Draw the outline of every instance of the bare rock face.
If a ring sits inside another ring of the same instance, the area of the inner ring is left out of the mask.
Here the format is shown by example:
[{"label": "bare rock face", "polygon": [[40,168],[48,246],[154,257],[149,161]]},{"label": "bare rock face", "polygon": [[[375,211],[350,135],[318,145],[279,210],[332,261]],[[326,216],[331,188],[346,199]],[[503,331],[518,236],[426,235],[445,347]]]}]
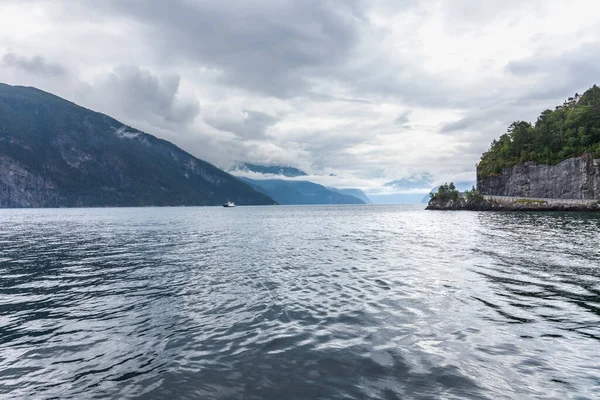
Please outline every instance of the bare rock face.
[{"label": "bare rock face", "polygon": [[32,207],[55,206],[59,203],[58,198],[59,197],[55,187],[52,183],[45,180],[40,176],[27,170],[17,162],[9,157],[0,155],[0,208],[21,207]]},{"label": "bare rock face", "polygon": [[453,200],[447,201],[431,200],[426,208],[428,210],[445,210],[452,211],[456,210],[479,211],[558,211],[596,212],[600,211],[600,201],[596,200],[585,200],[573,201],[573,199],[565,200],[558,199],[536,200],[519,199],[515,197],[509,198],[494,198],[490,196],[489,198],[483,198],[475,200],[468,200],[464,198],[460,198],[454,201]]},{"label": "bare rock face", "polygon": [[581,199],[600,199],[600,159],[594,159],[591,153],[587,153],[580,157],[567,159],[555,165],[544,165],[528,162],[504,169],[498,176],[478,178],[477,189],[482,195],[505,196],[532,198]]},{"label": "bare rock face", "polygon": [[488,201],[482,198],[473,200],[468,200],[461,196],[459,199],[446,201],[435,199],[430,200],[425,210],[457,210],[480,211],[494,211],[499,209],[498,205],[497,203]]}]

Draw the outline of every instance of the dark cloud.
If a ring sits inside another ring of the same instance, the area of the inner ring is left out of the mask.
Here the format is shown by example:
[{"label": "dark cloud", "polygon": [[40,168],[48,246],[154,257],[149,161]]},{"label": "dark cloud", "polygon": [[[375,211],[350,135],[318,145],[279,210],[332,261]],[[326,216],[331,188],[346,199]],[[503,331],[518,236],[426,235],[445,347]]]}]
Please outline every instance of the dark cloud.
[{"label": "dark cloud", "polygon": [[[190,63],[196,66],[215,70],[220,84],[246,90],[256,95],[282,98],[303,97],[326,101],[373,102],[364,98],[378,98],[391,103],[403,100],[426,106],[456,106],[464,103],[464,96],[458,95],[445,78],[437,76],[422,69],[410,59],[393,58],[387,49],[376,46],[364,47],[363,36],[367,32],[373,42],[388,33],[384,29],[380,30],[372,25],[368,13],[369,2],[362,0],[349,0],[341,2],[314,0],[295,1],[291,0],[266,1],[231,0],[226,2],[177,0],[167,2],[160,0],[112,0],[105,2],[89,2],[89,6],[112,16],[125,17],[142,25],[147,33],[148,45],[154,50],[158,62]],[[337,96],[315,89],[317,82],[324,82],[346,90],[349,96]],[[415,11],[417,2],[407,0],[394,3],[395,9]]]},{"label": "dark cloud", "polygon": [[263,136],[267,128],[274,125],[281,120],[281,118],[272,116],[268,114],[261,112],[249,110],[244,110],[245,116],[244,125],[243,123],[244,129],[241,136],[248,137],[256,137]]},{"label": "dark cloud", "polygon": [[[539,113],[597,82],[600,47],[595,35],[599,28],[592,0],[563,14],[560,0],[544,0],[492,2],[484,0],[442,0],[432,5],[414,0],[231,0],[218,2],[210,0],[2,0],[0,7],[0,36],[5,47],[44,57],[27,57],[11,54],[0,58],[2,78],[10,83],[38,86],[174,142],[198,156],[222,166],[233,160],[285,163],[384,182],[411,175],[412,171],[430,171],[436,177],[472,171],[482,151],[516,119],[534,121]],[[33,28],[24,37],[17,28],[20,19]],[[29,13],[22,4],[36,5],[40,13]],[[202,119],[200,108],[195,92],[202,96]],[[553,29],[560,20],[564,29]],[[532,56],[509,61],[526,53]],[[68,71],[54,60],[70,67]]]},{"label": "dark cloud", "polygon": [[469,127],[475,123],[477,119],[471,118],[463,118],[459,120],[458,121],[446,124],[442,127],[440,131],[443,133],[447,133],[462,130]]},{"label": "dark cloud", "polygon": [[50,76],[53,77],[67,75],[67,69],[63,66],[57,63],[48,62],[43,56],[35,56],[29,57],[12,53],[6,53],[2,59],[2,64],[7,67],[16,68],[20,69],[30,74]]},{"label": "dark cloud", "polygon": [[600,41],[586,43],[550,56],[543,54],[535,54],[525,59],[510,61],[504,69],[510,74],[518,78],[538,82],[536,86],[523,95],[523,100],[554,100],[571,96],[577,91],[581,92],[597,83],[600,75]]},{"label": "dark cloud", "polygon": [[279,116],[273,116],[262,112],[244,109],[240,115],[235,117],[229,116],[222,117],[216,116],[205,116],[204,121],[208,124],[217,129],[233,133],[242,138],[255,140],[265,138],[267,129],[279,122],[282,118]]},{"label": "dark cloud", "polygon": [[398,125],[404,128],[410,128],[410,118],[411,112],[410,110],[406,110],[397,116],[393,124]]},{"label": "dark cloud", "polygon": [[373,102],[365,99],[353,98],[335,96],[328,94],[312,92],[309,92],[304,95],[309,99],[314,101],[327,102],[333,102],[335,101],[352,103],[371,104]]},{"label": "dark cloud", "polygon": [[551,56],[543,54],[535,54],[530,57],[524,59],[511,61],[506,66],[506,70],[513,75],[522,76],[529,76],[542,74],[549,76],[560,74],[564,72],[579,72],[569,77],[573,80],[580,81],[589,81],[598,78],[598,64],[600,60],[600,40],[595,42],[577,46]]},{"label": "dark cloud", "polygon": [[470,146],[474,144],[480,145],[473,151],[480,154],[486,148],[493,138],[497,137],[504,133],[511,122],[519,120],[535,120],[536,115],[547,105],[543,102],[523,101],[519,96],[509,101],[503,101],[493,105],[484,107],[471,109],[466,116],[456,121],[443,125],[439,133],[450,134],[456,137],[465,137]]},{"label": "dark cloud", "polygon": [[[506,86],[483,96],[471,97],[468,114],[460,120],[446,124],[440,129],[440,133],[459,133],[465,131],[473,131],[488,132],[484,143],[505,132],[507,126],[513,121],[524,120],[534,122],[539,114],[545,109],[552,109],[577,92],[581,93],[597,82],[600,71],[600,42],[594,42],[572,48],[549,56],[544,54],[535,54],[527,58],[510,61],[503,70],[510,76],[519,80],[511,86]],[[480,138],[472,137],[473,142],[477,142]]]},{"label": "dark cloud", "polygon": [[110,74],[91,88],[93,97],[98,102],[108,102],[109,106],[120,114],[125,114],[133,118],[146,115],[150,113],[161,118],[167,122],[183,124],[191,122],[200,112],[200,106],[197,99],[180,100],[178,97],[180,84],[180,76],[176,74],[157,76],[150,71],[134,65],[124,65],[115,68]]},{"label": "dark cloud", "polygon": [[[341,2],[314,0],[295,1],[291,0],[271,1],[233,0],[222,2],[203,0],[172,0],[168,2],[160,0],[109,0],[101,2],[87,0],[80,11],[87,13],[92,9],[99,14],[115,20],[122,19],[142,27],[146,47],[151,49],[155,62],[170,65],[174,63],[212,70],[220,84],[238,89],[242,88],[256,95],[282,98],[305,97],[311,100],[373,103],[374,98],[387,102],[407,101],[423,106],[465,106],[465,98],[445,78],[424,70],[410,58],[393,57],[388,50],[370,42],[380,40],[388,34],[387,30],[373,25],[368,14],[370,3],[364,0],[349,0]],[[392,10],[396,13],[411,12],[423,13],[415,0],[404,0],[395,2],[380,1],[380,6]],[[345,90],[347,96],[337,96],[315,88],[323,82]]]},{"label": "dark cloud", "polygon": [[505,68],[506,71],[514,75],[522,76],[526,76],[535,74],[540,71],[540,65],[530,60],[521,60],[517,61],[512,61],[507,64]]},{"label": "dark cloud", "polygon": [[197,64],[218,69],[224,82],[260,93],[281,97],[293,96],[310,88],[309,78],[320,68],[341,63],[347,58],[358,40],[358,20],[362,18],[359,0],[336,2],[316,0],[264,2],[260,1],[230,0],[225,2],[172,0],[167,2],[160,0],[115,0],[106,3],[94,2],[94,6],[119,15],[124,15],[137,21],[145,26],[153,38],[153,43],[162,53],[161,57],[168,60],[191,61]]}]

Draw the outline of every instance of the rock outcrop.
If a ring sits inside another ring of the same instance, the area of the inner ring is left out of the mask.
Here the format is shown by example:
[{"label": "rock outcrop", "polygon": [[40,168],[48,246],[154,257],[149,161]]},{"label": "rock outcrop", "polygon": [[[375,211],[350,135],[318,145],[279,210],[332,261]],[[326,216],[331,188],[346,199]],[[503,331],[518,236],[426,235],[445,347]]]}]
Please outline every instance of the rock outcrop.
[{"label": "rock outcrop", "polygon": [[431,200],[426,208],[428,210],[457,210],[480,211],[600,211],[600,201],[596,200],[582,201],[572,201],[556,199],[530,199],[508,198],[481,198],[470,201],[462,197],[457,200],[442,201],[436,200]]},{"label": "rock outcrop", "polygon": [[461,197],[455,200],[443,200],[431,199],[427,205],[426,210],[459,210],[482,211],[491,211],[496,209],[495,204],[492,202],[487,201],[483,198],[479,198],[475,200],[468,200],[463,197]]},{"label": "rock outcrop", "polygon": [[478,177],[477,186],[479,193],[486,195],[531,198],[576,199],[600,199],[600,159],[594,159],[591,153],[587,153],[580,157],[567,159],[555,165],[545,165],[528,162],[503,169],[500,174],[483,178]]}]

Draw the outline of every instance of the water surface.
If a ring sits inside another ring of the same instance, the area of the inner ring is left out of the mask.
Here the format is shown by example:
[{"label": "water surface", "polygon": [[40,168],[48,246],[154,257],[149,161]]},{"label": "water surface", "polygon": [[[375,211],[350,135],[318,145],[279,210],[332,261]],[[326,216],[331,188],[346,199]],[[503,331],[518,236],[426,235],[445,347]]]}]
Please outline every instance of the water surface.
[{"label": "water surface", "polygon": [[421,206],[333,206],[277,207],[0,210],[0,398],[83,399],[89,398],[136,399],[188,398],[309,399],[417,399],[600,398],[600,216],[591,214],[436,212],[424,211]]}]

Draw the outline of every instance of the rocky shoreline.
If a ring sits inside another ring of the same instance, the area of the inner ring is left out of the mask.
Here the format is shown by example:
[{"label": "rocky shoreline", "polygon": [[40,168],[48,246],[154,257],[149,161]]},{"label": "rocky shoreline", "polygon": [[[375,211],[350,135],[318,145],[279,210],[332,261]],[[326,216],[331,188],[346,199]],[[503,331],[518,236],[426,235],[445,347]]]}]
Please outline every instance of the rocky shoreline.
[{"label": "rocky shoreline", "polygon": [[589,202],[582,202],[574,203],[567,200],[563,201],[559,199],[545,200],[517,199],[508,199],[504,200],[496,199],[487,199],[481,198],[470,201],[462,197],[456,200],[441,201],[432,199],[427,206],[425,210],[456,210],[479,211],[579,211],[600,211],[600,200],[589,200]]}]

